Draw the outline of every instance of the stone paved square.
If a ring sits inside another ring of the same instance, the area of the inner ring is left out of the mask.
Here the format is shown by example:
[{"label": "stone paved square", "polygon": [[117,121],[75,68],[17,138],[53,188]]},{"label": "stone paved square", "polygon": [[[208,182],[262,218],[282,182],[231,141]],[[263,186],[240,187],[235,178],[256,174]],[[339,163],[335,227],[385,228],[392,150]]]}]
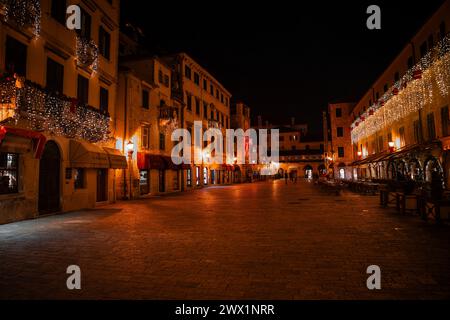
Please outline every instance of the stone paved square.
[{"label": "stone paved square", "polygon": [[[52,216],[0,226],[0,299],[386,299],[411,299],[450,298],[450,233],[448,227],[425,222],[414,216],[401,216],[393,209],[381,209],[377,196],[364,196],[346,192],[339,196],[323,194],[312,184],[301,180],[297,185],[285,185],[284,180],[206,188],[201,190],[150,199],[122,202],[92,210]],[[66,287],[66,267],[73,264],[80,266],[82,275],[82,290],[69,291]],[[373,264],[381,266],[382,290],[370,291],[366,288],[366,268]]]}]

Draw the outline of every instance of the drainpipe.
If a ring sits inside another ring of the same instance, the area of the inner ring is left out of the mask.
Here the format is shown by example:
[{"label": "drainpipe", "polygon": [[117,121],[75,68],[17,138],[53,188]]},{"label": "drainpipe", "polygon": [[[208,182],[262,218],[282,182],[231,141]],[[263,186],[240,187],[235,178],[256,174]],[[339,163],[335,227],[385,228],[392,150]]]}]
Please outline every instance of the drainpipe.
[{"label": "drainpipe", "polygon": [[[127,95],[128,89],[128,76],[129,75],[125,74],[125,82],[124,91],[125,89],[124,96],[124,125],[123,140],[122,151],[124,155],[125,153],[125,143],[127,135],[127,109],[128,93]],[[127,188],[126,173],[126,169],[124,169],[123,180],[123,197],[126,201],[127,199]],[[129,168],[130,174],[131,177],[131,168]]]}]

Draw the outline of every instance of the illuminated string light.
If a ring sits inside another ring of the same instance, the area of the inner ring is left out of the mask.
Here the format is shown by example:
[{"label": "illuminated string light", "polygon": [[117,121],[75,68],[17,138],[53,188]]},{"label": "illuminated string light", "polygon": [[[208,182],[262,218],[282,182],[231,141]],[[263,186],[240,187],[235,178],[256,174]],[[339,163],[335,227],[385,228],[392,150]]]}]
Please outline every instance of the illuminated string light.
[{"label": "illuminated string light", "polygon": [[64,96],[59,96],[44,89],[38,85],[27,80],[25,81],[21,80],[16,83],[16,80],[9,77],[0,78],[0,100],[1,106],[14,106],[15,113],[13,118],[17,120],[22,119],[26,120],[27,125],[30,129],[38,131],[46,131],[72,138],[78,138],[93,142],[105,141],[109,139],[110,115],[88,105],[80,104],[75,99]]},{"label": "illuminated string light", "polygon": [[352,142],[356,142],[368,137],[400,120],[421,109],[426,105],[433,103],[437,92],[444,99],[448,97],[450,84],[450,35],[448,35],[431,50],[412,68],[382,96],[380,100],[375,102],[367,111],[354,121],[351,127]]},{"label": "illuminated string light", "polygon": [[98,68],[98,57],[99,51],[98,47],[95,42],[91,39],[86,39],[82,37],[77,36],[76,41],[76,46],[77,64],[80,66],[91,67],[96,72]]},{"label": "illuminated string light", "polygon": [[32,31],[35,36],[39,36],[40,32],[41,24],[41,9],[40,0],[0,0],[0,6],[3,6],[4,10],[4,20],[7,21],[11,20],[15,22],[19,27],[24,28],[32,28]]}]

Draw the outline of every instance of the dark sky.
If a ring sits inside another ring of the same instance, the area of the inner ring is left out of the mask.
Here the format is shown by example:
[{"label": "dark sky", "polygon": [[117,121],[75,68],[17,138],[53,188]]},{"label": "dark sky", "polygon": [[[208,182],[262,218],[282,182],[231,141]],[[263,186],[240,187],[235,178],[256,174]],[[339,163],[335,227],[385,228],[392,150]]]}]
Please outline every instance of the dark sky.
[{"label": "dark sky", "polygon": [[[141,27],[146,35],[147,43],[156,53],[185,51],[200,63],[228,89],[236,99],[245,101],[252,109],[253,118],[260,114],[273,123],[288,122],[291,116],[295,116],[298,122],[307,122],[314,131],[321,131],[321,111],[326,109],[328,102],[357,101],[388,65],[420,27],[443,2],[442,0],[412,1],[395,0],[383,1],[315,1],[307,4],[302,1],[209,1],[205,2],[193,1],[176,2],[168,0],[158,4],[154,1],[122,0],[122,22],[129,21]],[[366,8],[373,3],[379,5],[382,13],[382,30],[368,30],[366,26]]]}]

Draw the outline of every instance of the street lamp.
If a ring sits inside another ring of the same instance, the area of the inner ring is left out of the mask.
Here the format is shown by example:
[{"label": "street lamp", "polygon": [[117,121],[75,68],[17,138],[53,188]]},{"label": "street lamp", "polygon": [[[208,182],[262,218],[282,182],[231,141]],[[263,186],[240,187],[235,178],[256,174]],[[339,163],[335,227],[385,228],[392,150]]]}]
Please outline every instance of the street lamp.
[{"label": "street lamp", "polygon": [[395,150],[395,143],[393,141],[389,141],[391,142],[388,142],[389,150],[390,152],[394,152]]},{"label": "street lamp", "polygon": [[130,139],[129,142],[128,142],[126,147],[127,147],[128,154],[129,158],[132,158],[132,156],[134,152],[134,144]]},{"label": "street lamp", "polygon": [[129,177],[130,175],[129,182],[129,199],[132,199],[132,174],[133,170],[132,165],[132,159],[134,151],[134,144],[130,139],[126,146],[127,152],[128,150],[129,172]]}]

